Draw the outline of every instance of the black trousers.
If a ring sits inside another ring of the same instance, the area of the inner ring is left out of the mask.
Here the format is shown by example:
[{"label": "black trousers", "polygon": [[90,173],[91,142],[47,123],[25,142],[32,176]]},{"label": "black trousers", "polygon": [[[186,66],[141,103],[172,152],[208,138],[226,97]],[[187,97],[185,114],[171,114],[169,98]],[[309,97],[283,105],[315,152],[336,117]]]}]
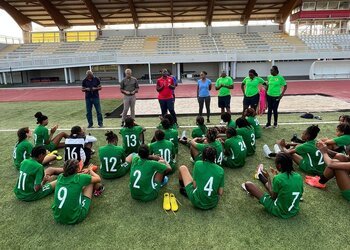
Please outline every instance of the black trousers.
[{"label": "black trousers", "polygon": [[267,95],[268,112],[267,117],[267,125],[270,126],[271,126],[271,122],[272,114],[273,112],[274,118],[274,126],[277,125],[278,121],[278,109],[280,101],[280,97],[275,97]]},{"label": "black trousers", "polygon": [[198,97],[199,109],[199,115],[202,116],[203,112],[204,102],[205,104],[207,113],[207,117],[209,120],[210,116],[210,105],[211,97],[209,96],[207,97]]}]

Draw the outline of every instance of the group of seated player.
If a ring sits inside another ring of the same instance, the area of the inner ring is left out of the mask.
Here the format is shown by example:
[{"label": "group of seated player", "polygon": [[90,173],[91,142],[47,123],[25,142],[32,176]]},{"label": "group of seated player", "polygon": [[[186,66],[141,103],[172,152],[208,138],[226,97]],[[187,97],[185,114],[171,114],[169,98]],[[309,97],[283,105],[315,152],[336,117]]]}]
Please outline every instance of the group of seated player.
[{"label": "group of seated player", "polygon": [[[100,164],[100,175],[96,174],[98,168],[90,163],[91,155],[95,152],[92,148],[96,138],[87,134],[78,126],[72,127],[70,134],[61,132],[55,138],[56,126],[49,131],[46,127],[48,123],[48,117],[39,112],[35,114],[38,125],[34,132],[35,148],[29,141],[32,132],[27,128],[18,129],[18,141],[15,147],[13,156],[15,165],[19,172],[18,178],[14,191],[17,198],[24,201],[32,201],[40,199],[54,192],[53,212],[55,221],[64,224],[76,224],[85,219],[90,207],[92,196],[100,196],[104,190],[100,177],[107,179],[120,178],[130,172],[129,188],[132,198],[147,202],[157,198],[161,187],[165,185],[176,170],[179,142],[186,145],[189,149],[194,167],[191,175],[188,167],[183,165],[178,169],[180,193],[186,196],[195,207],[206,210],[216,207],[223,193],[224,183],[224,171],[222,167],[239,168],[245,165],[246,157],[254,155],[256,148],[256,139],[260,138],[262,131],[254,109],[248,108],[243,116],[234,121],[229,113],[222,114],[221,119],[228,124],[224,127],[207,128],[204,123],[204,118],[199,115],[196,119],[197,127],[192,130],[192,139],[188,141],[185,130],[180,137],[171,115],[165,115],[158,126],[150,143],[145,145],[145,128],[136,124],[133,118],[127,116],[124,127],[119,130],[123,142],[122,146],[118,146],[118,136],[112,130],[105,133],[107,144],[98,149]],[[281,139],[275,147],[275,154],[265,144],[264,152],[268,158],[276,156],[275,165],[277,169],[272,171],[275,176],[273,180],[260,164],[255,176],[266,186],[268,193],[264,193],[251,182],[242,183],[242,188],[260,200],[268,212],[282,218],[290,218],[299,212],[299,203],[303,193],[303,178],[293,169],[293,161],[306,173],[319,176],[306,176],[306,183],[323,189],[328,180],[336,176],[338,185],[346,199],[350,200],[350,160],[348,156],[340,154],[345,146],[350,145],[350,132],[349,117],[345,116],[337,127],[337,138],[315,141],[320,129],[316,126],[311,126],[303,134],[301,139],[292,138],[299,143],[287,143]],[[43,167],[54,160],[62,160],[57,151],[58,148],[65,148],[65,160],[63,168]],[[177,211],[176,204],[168,208]]]}]

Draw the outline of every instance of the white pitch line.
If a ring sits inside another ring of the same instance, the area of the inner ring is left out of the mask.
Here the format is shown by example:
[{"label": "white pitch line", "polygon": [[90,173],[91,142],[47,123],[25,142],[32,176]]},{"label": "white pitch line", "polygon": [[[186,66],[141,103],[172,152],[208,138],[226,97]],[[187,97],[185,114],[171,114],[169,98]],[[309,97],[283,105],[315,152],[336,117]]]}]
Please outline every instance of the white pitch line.
[{"label": "white pitch line", "polygon": [[[337,124],[340,122],[338,121],[329,121],[319,122],[315,121],[313,122],[297,122],[285,123],[281,123],[277,124],[280,126],[301,125],[323,124]],[[97,130],[95,131],[102,130],[119,130],[122,128],[120,127],[105,127],[101,128],[90,128],[86,130]],[[19,130],[17,129],[0,129],[0,132],[16,132]],[[182,128],[194,128],[198,126],[190,125],[186,125],[184,126],[180,126],[180,130]],[[69,131],[72,129],[65,128],[61,128],[57,130],[64,131]],[[224,126],[219,124],[217,125],[207,125],[207,127]],[[154,129],[157,127],[144,127],[147,129]]]}]

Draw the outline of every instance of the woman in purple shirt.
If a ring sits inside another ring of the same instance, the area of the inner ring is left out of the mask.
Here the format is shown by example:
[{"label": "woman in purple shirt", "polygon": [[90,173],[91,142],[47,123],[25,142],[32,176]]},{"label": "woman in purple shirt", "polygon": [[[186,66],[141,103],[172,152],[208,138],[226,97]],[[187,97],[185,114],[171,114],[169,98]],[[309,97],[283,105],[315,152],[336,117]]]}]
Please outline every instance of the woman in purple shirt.
[{"label": "woman in purple shirt", "polygon": [[207,74],[207,72],[203,71],[200,74],[200,79],[198,80],[197,91],[197,97],[199,105],[199,115],[202,116],[204,103],[205,103],[206,108],[207,112],[207,123],[210,123],[210,91],[212,87],[211,80],[206,78]]}]

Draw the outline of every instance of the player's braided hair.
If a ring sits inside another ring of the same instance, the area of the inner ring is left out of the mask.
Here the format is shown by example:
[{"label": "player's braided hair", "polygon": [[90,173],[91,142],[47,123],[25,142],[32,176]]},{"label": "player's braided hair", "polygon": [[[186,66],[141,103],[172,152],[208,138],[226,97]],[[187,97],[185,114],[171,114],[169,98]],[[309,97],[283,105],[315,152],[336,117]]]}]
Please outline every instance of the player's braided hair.
[{"label": "player's braided hair", "polygon": [[207,147],[203,150],[202,159],[204,161],[208,161],[214,163],[215,163],[216,157],[216,153],[217,153],[215,148],[209,146]]},{"label": "player's braided hair", "polygon": [[314,140],[317,136],[320,131],[319,127],[317,126],[319,125],[311,125],[313,126],[309,126],[306,130],[306,132],[309,136],[309,140]]},{"label": "player's braided hair", "polygon": [[230,138],[237,135],[237,132],[235,128],[229,127],[228,129],[227,127],[226,134],[229,139]]},{"label": "player's braided hair", "polygon": [[294,171],[293,164],[292,156],[288,153],[284,152],[281,152],[276,155],[275,164],[277,165],[275,166],[280,165],[281,169],[280,168],[281,172],[285,172],[289,175]]},{"label": "player's braided hair", "polygon": [[46,150],[44,146],[41,145],[39,146],[34,147],[31,153],[31,157],[33,158],[37,158],[41,155],[43,154],[46,155]]},{"label": "player's braided hair", "polygon": [[64,170],[63,175],[66,177],[70,176],[76,173],[77,173],[77,172],[79,165],[79,161],[75,159],[70,159],[72,160],[68,160],[64,163],[63,172]]},{"label": "player's braided hair", "polygon": [[155,139],[158,141],[160,141],[164,139],[165,137],[165,133],[161,130],[156,130],[155,133]]},{"label": "player's braided hair", "polygon": [[221,119],[225,122],[229,122],[231,119],[231,114],[227,112],[225,112],[221,115]]},{"label": "player's braided hair", "polygon": [[217,129],[213,128],[209,128],[206,134],[206,136],[208,143],[211,143],[215,141],[217,137],[218,133]]},{"label": "player's braided hair", "polygon": [[118,142],[118,136],[112,131],[107,131],[105,134],[107,142],[109,143]]},{"label": "player's braided hair", "polygon": [[29,128],[27,127],[23,127],[25,128],[20,128],[17,132],[18,139],[18,143],[19,143],[25,140],[26,138],[27,140],[27,133],[29,133]]}]

